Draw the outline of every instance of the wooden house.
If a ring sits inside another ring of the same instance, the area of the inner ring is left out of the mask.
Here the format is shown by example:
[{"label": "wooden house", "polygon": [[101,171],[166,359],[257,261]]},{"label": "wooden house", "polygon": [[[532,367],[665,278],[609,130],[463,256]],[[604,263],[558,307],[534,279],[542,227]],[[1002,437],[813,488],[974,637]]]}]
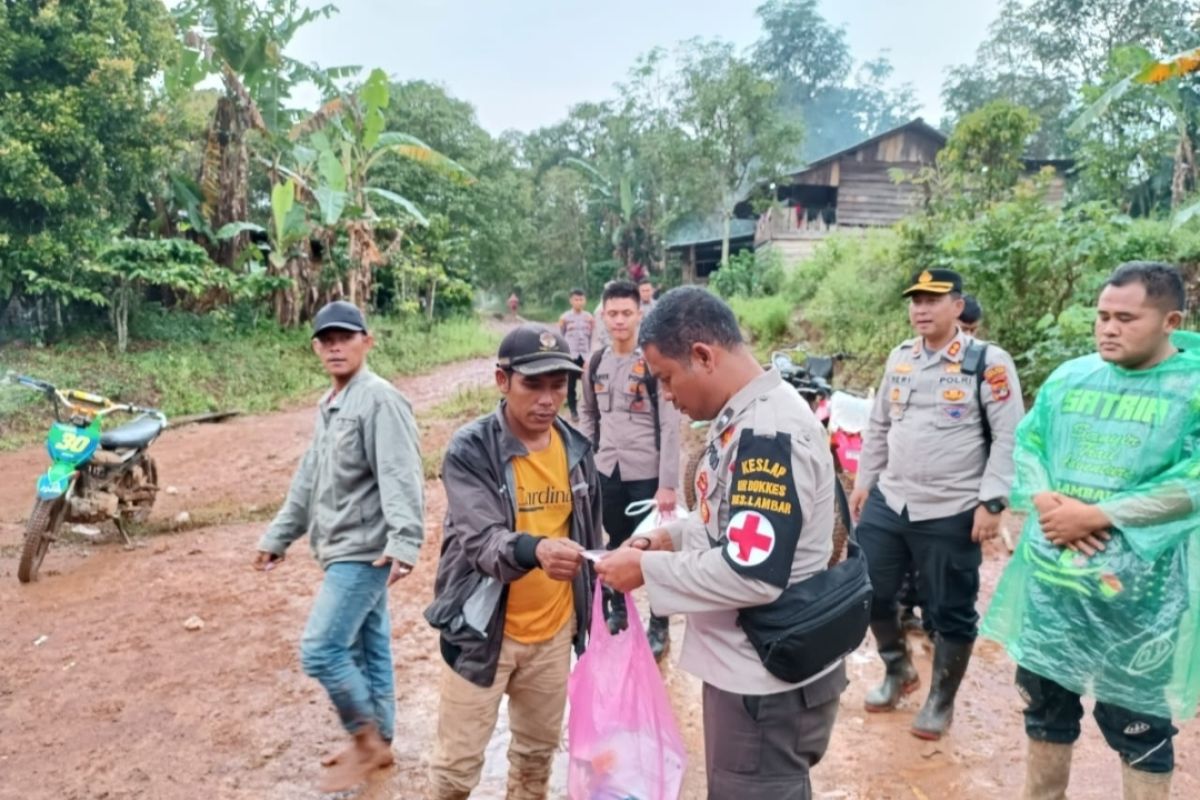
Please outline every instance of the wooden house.
[{"label": "wooden house", "polygon": [[[937,154],[946,143],[945,135],[919,118],[821,158],[779,179],[772,186],[777,203],[755,219],[746,202],[739,207],[739,219],[734,221],[741,235],[736,248],[731,238],[731,253],[751,246],[761,252],[777,250],[789,264],[809,257],[821,240],[832,232],[890,226],[918,210],[924,198],[922,187],[902,179],[934,164]],[[721,227],[710,223],[703,226],[683,227],[668,238],[668,250],[682,259],[684,277],[703,278],[719,263]],[[1064,171],[1072,165],[1069,161],[1026,160],[1026,170],[1032,174],[1047,165],[1056,168],[1048,200],[1061,203],[1065,192]],[[753,237],[747,237],[743,229],[753,219]]]}]

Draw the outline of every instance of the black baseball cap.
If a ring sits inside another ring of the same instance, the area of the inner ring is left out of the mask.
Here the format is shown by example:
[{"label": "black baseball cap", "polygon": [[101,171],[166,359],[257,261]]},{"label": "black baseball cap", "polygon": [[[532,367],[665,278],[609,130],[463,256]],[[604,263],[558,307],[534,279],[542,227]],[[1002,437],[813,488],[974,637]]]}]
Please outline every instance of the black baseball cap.
[{"label": "black baseball cap", "polygon": [[498,353],[498,367],[528,376],[540,375],[555,372],[568,372],[579,374],[583,371],[572,357],[566,340],[558,333],[540,325],[526,324],[518,327],[508,333],[501,342]]},{"label": "black baseball cap", "polygon": [[916,293],[947,294],[952,292],[961,293],[963,285],[962,275],[952,270],[946,269],[927,269],[915,274],[913,278],[913,285],[904,290],[903,297]]},{"label": "black baseball cap", "polygon": [[367,329],[365,319],[359,308],[347,301],[332,301],[321,308],[315,316],[313,334],[314,338],[327,330],[337,329],[365,333]]}]

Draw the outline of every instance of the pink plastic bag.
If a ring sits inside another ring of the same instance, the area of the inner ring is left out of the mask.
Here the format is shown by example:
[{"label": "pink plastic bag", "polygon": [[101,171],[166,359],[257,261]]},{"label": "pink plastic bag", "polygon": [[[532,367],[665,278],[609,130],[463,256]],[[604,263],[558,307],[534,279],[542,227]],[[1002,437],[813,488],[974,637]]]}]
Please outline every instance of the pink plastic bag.
[{"label": "pink plastic bag", "polygon": [[570,716],[568,725],[569,761],[568,789],[571,800],[677,800],[682,785],[686,753],[658,668],[651,652],[632,596],[625,595],[629,627],[615,636],[609,633],[603,614],[600,584],[597,580],[588,648],[577,664],[569,679]]}]

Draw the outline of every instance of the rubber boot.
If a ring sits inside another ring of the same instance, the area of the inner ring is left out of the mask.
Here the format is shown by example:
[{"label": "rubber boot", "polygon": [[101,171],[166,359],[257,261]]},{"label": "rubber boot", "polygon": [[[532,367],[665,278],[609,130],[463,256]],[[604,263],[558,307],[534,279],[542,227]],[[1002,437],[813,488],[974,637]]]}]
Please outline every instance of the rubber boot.
[{"label": "rubber boot", "polygon": [[611,634],[615,635],[628,627],[628,620],[624,593],[610,591],[606,586],[603,590],[608,598],[609,613],[607,617],[608,627]]},{"label": "rubber boot", "polygon": [[914,722],[910,731],[915,737],[927,740],[938,740],[948,729],[952,721],[955,699],[968,665],[973,648],[974,642],[949,642],[938,636],[935,642],[930,694]]},{"label": "rubber boot", "polygon": [[1028,738],[1025,786],[1022,800],[1065,800],[1070,773],[1073,745],[1047,742]]},{"label": "rubber boot", "polygon": [[1123,800],[1168,800],[1173,772],[1153,773],[1138,770],[1122,761]]},{"label": "rubber boot", "polygon": [[660,662],[670,645],[669,624],[669,618],[656,616],[652,613],[647,630],[647,637],[650,648],[656,662]]},{"label": "rubber boot", "polygon": [[888,619],[871,621],[870,628],[876,640],[879,653],[885,665],[885,675],[881,684],[867,692],[864,703],[867,712],[884,712],[893,710],[903,696],[916,690],[920,684],[919,676],[910,659],[907,643],[897,615]]}]

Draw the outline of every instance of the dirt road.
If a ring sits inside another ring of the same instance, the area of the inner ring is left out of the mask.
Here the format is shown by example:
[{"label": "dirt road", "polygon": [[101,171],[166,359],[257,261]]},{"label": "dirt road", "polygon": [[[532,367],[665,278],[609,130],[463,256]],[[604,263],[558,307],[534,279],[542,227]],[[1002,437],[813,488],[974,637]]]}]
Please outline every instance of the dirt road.
[{"label": "dirt road", "polygon": [[[28,510],[35,476],[44,466],[44,451],[32,449],[0,457],[0,800],[192,800],[294,800],[316,797],[317,757],[338,745],[342,734],[320,688],[300,672],[296,645],[321,574],[301,543],[281,568],[267,575],[247,567],[263,523],[222,525],[151,537],[130,553],[113,544],[55,547],[47,558],[41,583],[19,587],[15,575],[21,521]],[[997,647],[983,642],[968,675],[952,736],[932,746],[906,733],[920,698],[910,698],[895,715],[865,715],[861,696],[881,671],[867,644],[851,657],[852,686],[845,695],[830,753],[813,775],[817,798],[828,800],[937,800],[1017,797],[1022,777],[1023,733],[1011,665]],[[177,491],[163,495],[156,516],[265,513],[277,505],[312,430],[313,409],[306,406],[276,414],[170,431],[154,446],[164,484]],[[427,485],[429,535],[417,572],[392,591],[398,702],[397,766],[355,796],[366,798],[422,798],[433,740],[439,660],[435,637],[420,616],[430,597],[445,497],[436,481]],[[1071,798],[1087,800],[1119,796],[1119,768],[1089,718],[1075,764]],[[664,672],[692,755],[685,797],[704,797],[698,682],[668,664]],[[489,376],[489,359],[477,360],[397,382],[419,410]],[[1175,798],[1200,797],[1200,726],[1192,725],[1179,738]],[[494,740],[478,798],[502,797],[505,767],[503,738]],[[1005,556],[993,550],[985,566],[985,595],[989,595]],[[432,450],[444,445],[449,426],[431,425],[423,445]],[[205,622],[202,630],[189,632],[182,623],[194,614]],[[555,796],[561,796],[563,759],[559,759]],[[672,636],[680,642],[684,622],[676,619]],[[928,654],[919,662],[927,679]]]}]

